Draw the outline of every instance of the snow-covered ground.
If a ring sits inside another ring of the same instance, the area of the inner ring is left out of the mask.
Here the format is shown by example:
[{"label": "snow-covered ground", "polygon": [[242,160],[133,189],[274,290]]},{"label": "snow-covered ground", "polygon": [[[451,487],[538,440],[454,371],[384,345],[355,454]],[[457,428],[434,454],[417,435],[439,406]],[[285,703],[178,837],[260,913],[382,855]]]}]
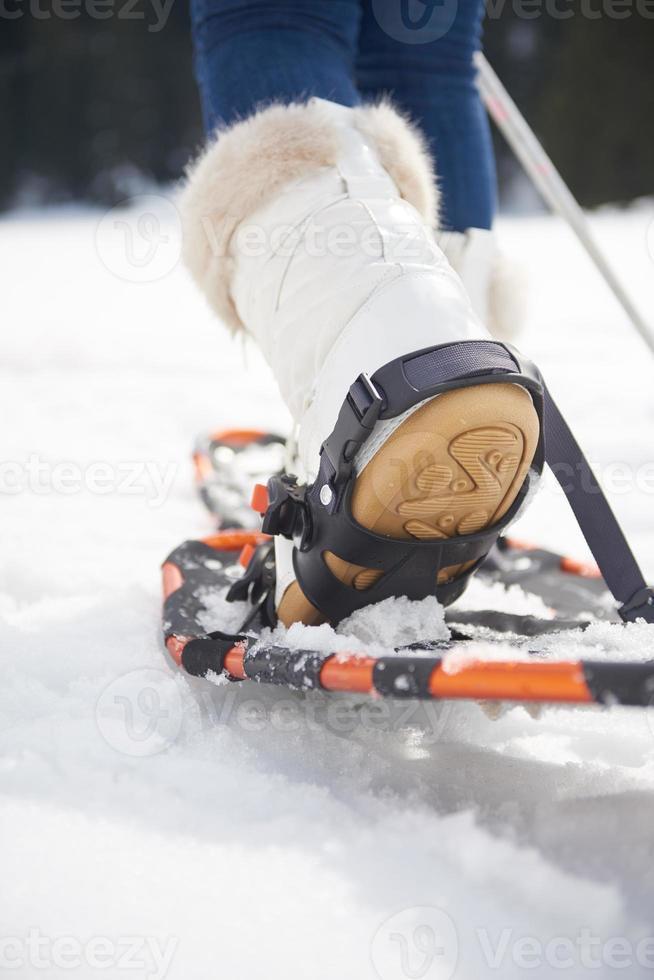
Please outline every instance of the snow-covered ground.
[{"label": "snow-covered ground", "polygon": [[[654,716],[651,711],[547,709],[538,719],[515,707],[493,722],[475,704],[431,705],[410,715],[257,688],[192,682],[169,667],[159,644],[159,563],[178,541],[210,531],[192,486],[188,452],[198,430],[233,424],[285,429],[289,422],[260,358],[220,331],[178,265],[174,214],[155,201],[162,224],[135,224],[136,213],[63,212],[5,217],[0,223],[0,261],[3,274],[0,361],[2,424],[0,604],[3,667],[0,691],[0,970],[11,976],[272,980],[381,980],[647,976],[654,970]],[[551,218],[505,221],[501,228],[505,249],[531,269],[530,316],[521,345],[539,364],[606,482],[640,560],[654,576],[654,363],[566,229]],[[654,208],[595,216],[594,229],[646,313],[654,310]],[[566,506],[549,485],[521,522],[521,536],[586,555]],[[158,246],[147,262],[146,238]]]}]

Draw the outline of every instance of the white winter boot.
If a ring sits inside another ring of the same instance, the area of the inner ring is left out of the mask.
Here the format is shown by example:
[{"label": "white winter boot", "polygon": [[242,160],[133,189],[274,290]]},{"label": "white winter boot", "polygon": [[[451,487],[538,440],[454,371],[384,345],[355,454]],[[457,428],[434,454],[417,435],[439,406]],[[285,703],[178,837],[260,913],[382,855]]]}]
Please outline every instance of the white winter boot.
[{"label": "white winter boot", "polygon": [[192,169],[182,200],[185,261],[216,312],[233,329],[245,329],[256,339],[273,370],[283,396],[299,428],[299,458],[308,488],[276,482],[265,525],[276,537],[276,607],[281,622],[337,620],[358,607],[396,593],[418,598],[430,593],[451,602],[526,494],[530,465],[542,455],[537,385],[517,355],[492,342],[432,234],[438,204],[435,180],[420,135],[388,105],[351,109],[315,99],[304,105],[272,106],[220,133]]}]

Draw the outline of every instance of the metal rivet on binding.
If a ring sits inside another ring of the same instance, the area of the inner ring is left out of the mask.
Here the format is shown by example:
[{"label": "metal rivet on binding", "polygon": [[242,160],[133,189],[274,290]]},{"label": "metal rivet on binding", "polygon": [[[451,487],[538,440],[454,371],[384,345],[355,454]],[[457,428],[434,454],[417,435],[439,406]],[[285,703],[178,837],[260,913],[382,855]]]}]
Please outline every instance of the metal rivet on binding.
[{"label": "metal rivet on binding", "polygon": [[320,500],[322,504],[326,507],[330,505],[332,501],[333,497],[333,492],[328,484],[324,484],[321,488],[320,493]]}]

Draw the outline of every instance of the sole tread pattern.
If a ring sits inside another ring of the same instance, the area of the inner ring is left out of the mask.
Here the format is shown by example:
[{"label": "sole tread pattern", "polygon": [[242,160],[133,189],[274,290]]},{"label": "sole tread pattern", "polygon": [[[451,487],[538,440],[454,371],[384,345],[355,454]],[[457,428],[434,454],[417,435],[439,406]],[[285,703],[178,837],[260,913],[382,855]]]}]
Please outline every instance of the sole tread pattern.
[{"label": "sole tread pattern", "polygon": [[[352,499],[353,517],[365,527],[390,537],[432,540],[473,533],[498,521],[512,504],[526,476],[538,443],[539,422],[529,394],[514,384],[499,384],[459,389],[439,396],[417,410],[397,429],[358,476]],[[358,590],[370,589],[384,573],[349,563],[328,551],[323,557],[334,576]],[[312,625],[322,621],[320,613],[305,598],[296,582],[292,584],[284,595],[277,614],[286,625],[298,620]],[[466,564],[440,570],[438,581],[443,582],[460,575],[470,566]]]}]

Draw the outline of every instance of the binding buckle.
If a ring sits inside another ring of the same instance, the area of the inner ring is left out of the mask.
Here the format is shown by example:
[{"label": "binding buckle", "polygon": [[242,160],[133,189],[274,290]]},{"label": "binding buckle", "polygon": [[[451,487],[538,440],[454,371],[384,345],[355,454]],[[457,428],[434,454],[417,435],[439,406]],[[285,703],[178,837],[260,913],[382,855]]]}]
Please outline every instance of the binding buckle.
[{"label": "binding buckle", "polygon": [[243,575],[231,585],[226,594],[227,601],[249,601],[255,604],[273,588],[275,579],[274,550],[273,541],[258,546],[252,555]]},{"label": "binding buckle", "polygon": [[306,502],[307,486],[298,484],[296,476],[288,474],[271,477],[268,483],[268,508],[263,516],[262,531],[273,536],[280,535],[294,541],[299,547],[306,538],[310,529],[309,511]]},{"label": "binding buckle", "polygon": [[654,589],[650,587],[646,587],[636,591],[632,597],[619,608],[618,612],[623,621],[628,622],[634,622],[638,619],[643,619],[648,622],[654,622]]},{"label": "binding buckle", "polygon": [[384,403],[383,396],[367,373],[361,373],[352,385],[342,406],[334,429],[322,445],[321,454],[327,457],[334,472],[333,482],[334,486],[344,484],[351,475],[355,456],[372,431],[381,414]]},{"label": "binding buckle", "polygon": [[348,397],[354,405],[360,418],[361,426],[370,430],[378,418],[383,404],[383,396],[367,373],[362,372],[351,386],[348,393]]}]

